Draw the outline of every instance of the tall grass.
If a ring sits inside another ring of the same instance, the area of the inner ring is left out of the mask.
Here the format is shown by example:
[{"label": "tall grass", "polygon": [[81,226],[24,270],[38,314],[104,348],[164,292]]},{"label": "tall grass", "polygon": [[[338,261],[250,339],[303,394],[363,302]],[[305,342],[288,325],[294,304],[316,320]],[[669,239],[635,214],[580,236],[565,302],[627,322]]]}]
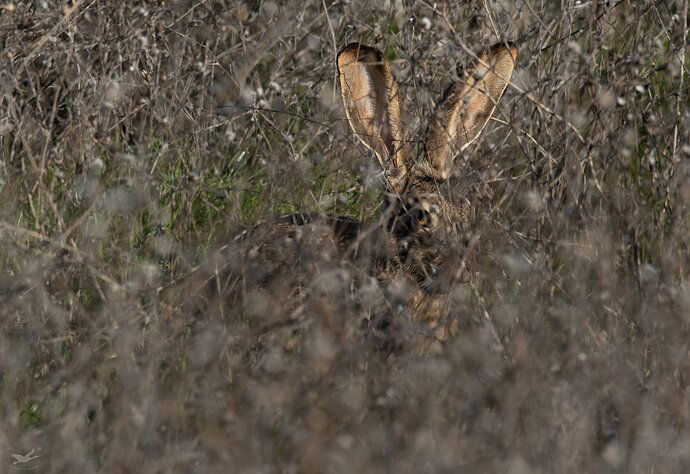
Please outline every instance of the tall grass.
[{"label": "tall grass", "polygon": [[[685,472],[690,469],[690,168],[687,0],[425,2],[121,1],[48,1],[3,3],[0,27],[0,472],[27,466],[46,472]],[[376,161],[352,136],[344,119],[335,74],[335,52],[353,40],[384,50],[394,68],[417,149],[436,99],[473,53],[504,38],[519,42],[520,57],[513,81],[481,139],[456,160],[455,173],[468,178],[464,193],[476,210],[468,247],[457,244],[457,258],[445,263],[447,273],[466,261],[469,278],[445,286],[444,315],[457,323],[460,331],[436,353],[421,355],[404,344],[413,334],[430,330],[401,303],[403,282],[381,283],[372,278],[366,261],[345,262],[311,248],[280,283],[262,292],[242,293],[255,271],[234,244],[215,253],[248,225],[298,210],[373,219],[381,209],[381,184]],[[198,280],[182,286],[176,284],[204,261],[229,267],[227,286],[206,291]],[[33,450],[39,458],[14,466],[12,456]],[[294,287],[305,287],[296,308]]]}]

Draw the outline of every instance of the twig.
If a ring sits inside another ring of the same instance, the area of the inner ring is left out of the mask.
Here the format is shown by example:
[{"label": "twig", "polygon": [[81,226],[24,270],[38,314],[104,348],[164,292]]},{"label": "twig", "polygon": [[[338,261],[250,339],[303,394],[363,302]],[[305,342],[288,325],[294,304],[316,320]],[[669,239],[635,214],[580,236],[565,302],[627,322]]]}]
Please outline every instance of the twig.
[{"label": "twig", "polygon": [[677,151],[678,139],[678,128],[679,130],[678,122],[680,119],[682,112],[681,108],[686,108],[685,102],[682,97],[685,73],[685,58],[686,54],[685,50],[687,47],[687,35],[688,31],[687,26],[688,4],[688,0],[684,0],[683,4],[682,23],[682,36],[683,38],[680,57],[681,68],[678,97],[676,111],[676,122],[674,126],[673,137],[672,159],[675,159]]},{"label": "twig", "polygon": [[[333,47],[334,55],[334,62],[337,55],[337,43],[334,31],[332,25],[325,2],[325,0],[322,0],[322,3],[327,21],[331,37]],[[336,88],[337,76],[337,72],[334,72],[332,89],[333,93],[332,101],[335,102],[336,98],[336,94],[337,86]]]}]

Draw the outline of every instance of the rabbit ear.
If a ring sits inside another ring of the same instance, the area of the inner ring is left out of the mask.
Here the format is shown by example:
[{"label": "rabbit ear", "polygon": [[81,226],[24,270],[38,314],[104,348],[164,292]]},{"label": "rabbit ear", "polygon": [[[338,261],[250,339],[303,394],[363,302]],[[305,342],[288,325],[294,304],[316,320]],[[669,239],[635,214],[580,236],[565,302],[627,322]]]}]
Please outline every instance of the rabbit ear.
[{"label": "rabbit ear", "polygon": [[460,80],[452,84],[446,91],[436,110],[435,115],[425,137],[426,165],[422,167],[422,172],[440,180],[448,177],[454,156],[466,148],[477,138],[488,122],[512,75],[519,50],[512,44],[500,43],[482,52],[473,66],[466,70]]},{"label": "rabbit ear", "polygon": [[350,126],[357,137],[366,146],[374,151],[387,176],[390,186],[395,190],[400,190],[403,178],[406,174],[406,158],[408,146],[401,118],[401,109],[397,86],[388,63],[380,52],[376,49],[356,43],[351,43],[338,53],[337,62],[344,106]]}]

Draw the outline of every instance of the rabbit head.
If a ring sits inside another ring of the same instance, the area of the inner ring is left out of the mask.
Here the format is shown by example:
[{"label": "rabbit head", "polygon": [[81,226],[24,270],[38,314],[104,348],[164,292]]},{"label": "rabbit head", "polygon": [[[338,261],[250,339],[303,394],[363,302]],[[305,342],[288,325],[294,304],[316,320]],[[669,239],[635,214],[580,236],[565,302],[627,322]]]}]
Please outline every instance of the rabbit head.
[{"label": "rabbit head", "polygon": [[405,124],[399,92],[389,64],[381,52],[374,48],[352,42],[340,51],[337,58],[337,64],[344,107],[350,127],[359,141],[374,152],[383,170],[387,198],[384,208],[384,224],[397,243],[400,262],[407,273],[419,282],[431,281],[444,257],[444,250],[449,239],[462,239],[462,234],[467,231],[472,210],[470,203],[453,192],[456,179],[451,173],[454,157],[470,145],[486,126],[510,80],[517,59],[518,49],[511,43],[499,43],[480,53],[470,67],[464,70],[460,78],[448,87],[430,119],[424,140],[424,155],[415,160],[411,153],[410,133]]}]

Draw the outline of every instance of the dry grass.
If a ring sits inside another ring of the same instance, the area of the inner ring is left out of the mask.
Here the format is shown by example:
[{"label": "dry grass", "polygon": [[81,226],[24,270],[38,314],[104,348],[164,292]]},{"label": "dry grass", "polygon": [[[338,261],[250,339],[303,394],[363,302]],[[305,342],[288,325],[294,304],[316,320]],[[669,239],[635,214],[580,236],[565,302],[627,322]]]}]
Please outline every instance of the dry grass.
[{"label": "dry grass", "polygon": [[[11,454],[37,450],[41,472],[688,472],[690,468],[690,170],[687,0],[425,2],[402,0],[381,2],[161,1],[45,1],[4,3],[0,19],[0,439],[0,472],[12,472]],[[233,288],[214,294],[169,286],[250,223],[300,209],[362,218],[376,216],[381,199],[377,163],[347,130],[335,80],[335,51],[354,40],[382,49],[393,63],[417,141],[436,100],[470,54],[502,38],[518,40],[521,52],[513,83],[484,135],[455,165],[468,179],[467,196],[477,208],[468,249],[458,243],[458,256],[445,270],[466,261],[473,278],[446,287],[445,315],[459,324],[459,333],[436,354],[423,356],[403,346],[412,334],[426,330],[398,303],[401,289],[366,278],[366,262],[337,262],[314,251],[297,264],[306,288],[298,311],[286,301],[293,279],[262,294],[242,295],[242,283],[253,271],[230,251]]]}]

